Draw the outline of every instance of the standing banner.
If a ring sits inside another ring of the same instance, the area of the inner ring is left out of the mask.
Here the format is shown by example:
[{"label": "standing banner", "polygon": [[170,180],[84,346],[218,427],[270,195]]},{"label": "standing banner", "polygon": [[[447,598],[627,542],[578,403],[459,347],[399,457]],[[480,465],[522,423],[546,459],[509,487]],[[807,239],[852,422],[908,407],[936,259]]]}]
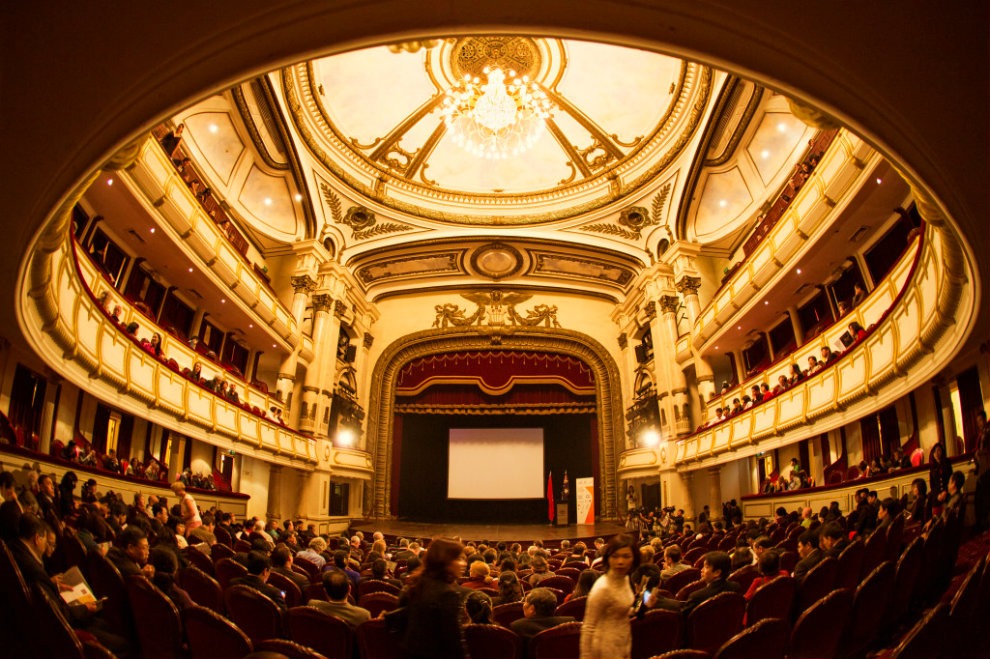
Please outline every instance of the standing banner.
[{"label": "standing banner", "polygon": [[553,523],[555,514],[552,479],[552,470],[548,475],[547,489],[548,509],[548,520]]},{"label": "standing banner", "polygon": [[591,477],[575,479],[577,515],[577,524],[594,524],[594,478]]}]

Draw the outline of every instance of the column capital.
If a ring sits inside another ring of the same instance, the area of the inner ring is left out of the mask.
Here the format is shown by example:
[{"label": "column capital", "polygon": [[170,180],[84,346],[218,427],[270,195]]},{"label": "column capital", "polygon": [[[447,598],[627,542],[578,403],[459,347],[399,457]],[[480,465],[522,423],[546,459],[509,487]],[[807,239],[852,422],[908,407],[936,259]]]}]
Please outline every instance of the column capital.
[{"label": "column capital", "polygon": [[321,312],[330,312],[334,307],[335,302],[331,295],[324,293],[312,295],[312,301],[314,312],[318,313]]},{"label": "column capital", "polygon": [[677,291],[682,295],[697,295],[702,283],[701,277],[685,275],[678,280],[676,284]]},{"label": "column capital", "polygon": [[680,299],[676,296],[670,296],[666,295],[659,298],[659,305],[662,312],[665,313],[675,314],[680,306]]},{"label": "column capital", "polygon": [[305,293],[310,293],[316,289],[317,283],[309,274],[291,276],[290,280],[291,284],[296,294]]}]

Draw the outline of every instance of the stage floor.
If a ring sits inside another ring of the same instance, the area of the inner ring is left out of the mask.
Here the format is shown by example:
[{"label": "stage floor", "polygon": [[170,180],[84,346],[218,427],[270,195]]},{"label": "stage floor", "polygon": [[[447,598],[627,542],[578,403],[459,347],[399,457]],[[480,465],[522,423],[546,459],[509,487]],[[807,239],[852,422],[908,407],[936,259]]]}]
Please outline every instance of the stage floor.
[{"label": "stage floor", "polygon": [[614,522],[604,522],[588,525],[553,526],[540,524],[436,523],[369,519],[352,522],[351,528],[356,531],[362,531],[367,537],[376,531],[381,531],[390,541],[393,537],[418,538],[431,538],[435,536],[460,537],[463,541],[528,542],[538,539],[545,541],[556,541],[564,539],[577,540],[589,540],[600,536],[606,539],[610,536],[624,531],[624,526]]}]

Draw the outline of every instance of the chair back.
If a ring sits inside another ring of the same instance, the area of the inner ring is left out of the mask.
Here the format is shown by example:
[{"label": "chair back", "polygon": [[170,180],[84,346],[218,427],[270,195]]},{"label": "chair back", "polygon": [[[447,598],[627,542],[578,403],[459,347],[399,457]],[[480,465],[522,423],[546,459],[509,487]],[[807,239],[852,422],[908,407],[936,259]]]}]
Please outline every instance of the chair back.
[{"label": "chair back", "polygon": [[631,624],[632,640],[632,659],[646,659],[660,653],[675,649],[679,646],[681,640],[683,623],[681,613],[660,609],[655,609],[648,612],[641,618],[634,619]]},{"label": "chair back", "polygon": [[854,593],[860,582],[864,553],[865,549],[864,544],[861,540],[856,540],[848,545],[840,554],[838,558],[839,564],[836,587],[846,588]]},{"label": "chair back", "polygon": [[[561,605],[566,597],[566,593],[556,588],[544,586],[542,582],[536,587],[544,588],[554,594],[557,600],[557,606]],[[545,580],[549,582],[549,579]]]},{"label": "chair back", "polygon": [[945,640],[949,631],[949,605],[941,603],[926,612],[901,640],[899,644],[887,655],[892,659],[929,659],[933,657],[945,656]]},{"label": "chair back", "polygon": [[358,626],[356,635],[361,657],[369,659],[405,659],[405,653],[399,645],[400,639],[399,635],[391,633],[386,629],[384,620],[372,618]]},{"label": "chair back", "polygon": [[582,564],[582,567],[570,567],[565,564],[564,566],[555,570],[556,575],[561,576],[566,576],[572,578],[576,583],[582,571],[588,567]]},{"label": "chair back", "polygon": [[118,569],[104,556],[95,550],[91,550],[87,557],[89,569],[89,583],[97,596],[107,598],[103,605],[102,616],[106,621],[119,630],[128,638],[134,638],[134,626],[128,603],[126,585]]},{"label": "chair back", "polygon": [[683,601],[686,601],[691,594],[695,591],[698,590],[706,585],[704,581],[699,579],[684,586],[676,592],[675,599]]},{"label": "chair back", "polygon": [[957,639],[963,637],[971,628],[982,627],[986,622],[979,623],[973,620],[973,616],[977,610],[980,587],[981,570],[982,564],[978,562],[964,578],[962,582],[951,601],[950,608],[950,627],[953,632],[957,632],[961,636],[952,635]]},{"label": "chair back", "polygon": [[46,590],[34,584],[31,593],[31,603],[30,616],[32,624],[29,629],[37,630],[36,639],[30,644],[32,652],[39,656],[75,659],[83,659],[85,653],[83,646],[61,611],[58,603],[54,601]]},{"label": "chair back", "polygon": [[375,618],[382,612],[392,611],[398,607],[398,597],[388,592],[373,592],[363,596],[358,599],[358,606],[367,609],[370,613],[372,618]]},{"label": "chair back", "polygon": [[329,599],[324,586],[321,582],[317,584],[310,584],[303,593],[303,603],[307,603],[311,600],[329,601]]},{"label": "chair back", "polygon": [[752,583],[759,575],[758,568],[754,565],[747,565],[739,568],[730,574],[729,580],[734,581],[740,585],[740,592],[746,593]]},{"label": "chair back", "polygon": [[228,545],[218,542],[211,547],[211,560],[215,563],[222,558],[231,558],[235,555],[233,550]]},{"label": "chair back", "polygon": [[900,621],[908,611],[913,599],[922,565],[923,551],[923,539],[919,536],[913,540],[901,554],[897,562],[895,577],[894,593],[885,612],[884,623],[885,628]]},{"label": "chair back", "polygon": [[890,560],[896,563],[901,553],[905,521],[904,513],[902,512],[896,516],[888,527],[886,533],[886,548],[884,560]]},{"label": "chair back", "polygon": [[229,558],[222,558],[216,562],[214,568],[216,578],[224,592],[230,587],[232,581],[237,578],[247,575],[247,568],[243,565]]},{"label": "chair back", "polygon": [[728,640],[714,655],[715,659],[751,659],[756,656],[762,659],[784,659],[788,641],[789,625],[787,621],[779,618],[766,618],[755,624],[751,625]]},{"label": "chair back", "polygon": [[213,578],[194,566],[188,566],[179,570],[177,574],[177,581],[179,585],[197,605],[205,607],[217,613],[222,614],[224,610],[223,597],[223,592],[219,583]]},{"label": "chair back", "polygon": [[785,550],[780,553],[779,562],[780,569],[792,573],[799,559],[798,555],[793,548]]},{"label": "chair back", "polygon": [[398,596],[400,589],[394,585],[381,580],[371,579],[359,581],[357,591],[358,598],[374,592],[384,592]]},{"label": "chair back", "polygon": [[213,531],[218,543],[219,544],[226,547],[227,549],[231,549],[233,544],[233,539],[230,533],[224,528],[220,526],[215,526]]},{"label": "chair back", "polygon": [[860,574],[861,579],[865,579],[884,559],[886,548],[886,534],[882,532],[873,532],[867,539],[865,543],[864,550],[863,561]]},{"label": "chair back", "polygon": [[826,557],[811,569],[807,573],[798,588],[798,596],[797,611],[802,612],[834,589],[839,564],[837,559],[830,557]]},{"label": "chair back", "polygon": [[463,632],[470,656],[474,659],[520,659],[522,645],[519,636],[510,630],[498,625],[480,624],[470,623],[463,628]]},{"label": "chair back", "polygon": [[797,591],[795,580],[789,576],[779,576],[761,587],[753,594],[748,603],[746,620],[747,624],[753,624],[765,618],[776,618],[789,619]]},{"label": "chair back", "polygon": [[567,576],[557,574],[557,575],[545,579],[539,582],[538,587],[543,587],[552,588],[561,591],[566,595],[572,592],[576,584],[574,580]]},{"label": "chair back", "polygon": [[261,652],[261,651],[280,654],[290,659],[330,659],[313,648],[304,645],[290,640],[280,639],[268,639],[255,645],[255,650]]},{"label": "chair back", "polygon": [[523,617],[523,610],[522,612],[523,603],[519,601],[500,605],[493,607],[493,618],[497,624],[501,625],[508,628],[512,622]]},{"label": "chair back", "polygon": [[582,622],[568,622],[539,632],[530,639],[528,646],[528,659],[569,659],[580,656],[580,637]]},{"label": "chair back", "polygon": [[704,555],[708,551],[707,547],[698,545],[699,546],[694,546],[685,553],[682,557],[682,561],[687,564],[693,564]]},{"label": "chair back", "polygon": [[268,583],[285,593],[284,598],[288,607],[298,606],[306,603],[302,601],[302,592],[296,582],[282,574],[273,571],[269,573]]},{"label": "chair back", "polygon": [[699,604],[690,614],[687,619],[687,636],[690,647],[712,653],[719,649],[724,643],[741,631],[746,610],[746,600],[741,594],[729,592],[723,592]]},{"label": "chair back", "polygon": [[252,547],[251,543],[246,540],[242,539],[237,539],[234,543],[232,549],[238,553],[251,551]]},{"label": "chair back", "polygon": [[181,549],[182,554],[190,563],[209,575],[214,576],[214,564],[212,558],[195,546],[189,546]]},{"label": "chair back", "polygon": [[663,588],[673,593],[677,593],[682,588],[692,582],[700,579],[700,570],[696,568],[691,567],[675,574],[661,584]]},{"label": "chair back", "polygon": [[840,645],[839,653],[843,655],[860,654],[876,633],[881,621],[885,608],[893,591],[894,581],[896,571],[893,562],[885,561],[875,568],[860,585],[855,594],[850,623]]},{"label": "chair back", "polygon": [[830,659],[835,656],[839,642],[848,623],[853,601],[852,591],[840,587],[813,604],[800,615],[793,628],[790,638],[790,651],[789,656],[793,659]]},{"label": "chair back", "polygon": [[133,611],[138,638],[143,656],[159,657],[166,659],[179,659],[185,656],[182,644],[182,627],[178,609],[165,593],[160,590],[144,577],[135,575],[128,578],[127,587],[128,597]]},{"label": "chair back", "polygon": [[311,579],[315,582],[320,579],[320,569],[318,565],[305,557],[297,556],[293,560],[293,565],[303,568]]},{"label": "chair back", "polygon": [[574,618],[578,621],[583,621],[587,600],[587,596],[581,596],[577,597],[573,597],[562,604],[558,606],[554,614],[556,616],[569,616]]},{"label": "chair back", "polygon": [[191,659],[239,659],[253,651],[253,644],[240,628],[229,620],[207,608],[197,606],[185,609],[181,613],[184,629],[188,640]]},{"label": "chair back", "polygon": [[253,643],[272,638],[279,638],[283,636],[282,611],[275,602],[265,595],[249,586],[241,585],[234,585],[224,591],[224,597],[226,609],[231,620],[241,629],[245,631]]},{"label": "chair back", "polygon": [[655,656],[653,659],[711,659],[711,655],[708,653],[703,651],[692,649],[678,649]]},{"label": "chair back", "polygon": [[286,616],[289,637],[295,642],[313,649],[329,659],[351,659],[355,641],[355,633],[348,623],[327,614],[314,607],[306,606],[298,606],[290,609]]}]

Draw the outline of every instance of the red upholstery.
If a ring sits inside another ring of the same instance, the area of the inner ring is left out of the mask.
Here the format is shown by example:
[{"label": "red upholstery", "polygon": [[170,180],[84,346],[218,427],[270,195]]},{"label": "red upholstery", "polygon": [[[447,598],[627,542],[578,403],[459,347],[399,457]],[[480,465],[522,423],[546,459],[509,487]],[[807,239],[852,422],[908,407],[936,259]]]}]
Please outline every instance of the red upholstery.
[{"label": "red upholstery", "polygon": [[291,659],[329,659],[314,649],[293,641],[281,639],[270,639],[258,643],[255,647],[256,651],[263,651],[281,654]]},{"label": "red upholstery", "polygon": [[949,629],[949,607],[945,604],[939,604],[926,612],[901,640],[889,655],[890,659],[932,659],[944,655],[946,648],[946,640]]},{"label": "red upholstery", "polygon": [[837,589],[815,603],[802,613],[795,624],[791,633],[789,658],[794,659],[830,659],[835,656],[839,641],[848,622],[853,602],[852,592],[845,589]]},{"label": "red upholstery", "polygon": [[377,617],[381,611],[391,611],[398,607],[398,596],[385,592],[373,592],[359,598],[358,605],[368,610],[373,618]]},{"label": "red upholstery", "polygon": [[881,621],[885,607],[893,591],[895,570],[893,562],[886,561],[873,570],[856,591],[849,624],[840,644],[839,655],[850,656],[860,654],[873,638]]},{"label": "red upholstery", "polygon": [[351,659],[355,640],[354,632],[348,623],[322,612],[314,607],[300,606],[289,609],[286,617],[289,636],[293,641],[313,649],[329,659]]},{"label": "red upholstery", "polygon": [[551,588],[562,591],[566,595],[571,593],[575,586],[575,581],[568,576],[558,575],[539,581],[538,587],[544,587]]},{"label": "red upholstery", "polygon": [[862,541],[856,540],[844,549],[839,556],[839,566],[836,586],[848,589],[852,592],[859,586],[862,569],[863,557],[865,549]]},{"label": "red upholstery", "polygon": [[[545,586],[543,582],[540,582],[537,587],[545,588],[545,589],[554,594],[557,600],[557,606],[561,605],[566,597],[566,593],[556,588]],[[549,582],[549,579],[545,580]]]},{"label": "red upholstery", "polygon": [[[779,561],[780,569],[792,573],[799,559],[798,555],[793,548],[783,551],[780,555]],[[789,542],[793,542],[796,546],[796,540],[794,538]]]},{"label": "red upholstery", "polygon": [[953,656],[965,656],[965,651],[973,645],[972,632],[977,629],[983,629],[987,624],[987,620],[980,620],[975,618],[979,603],[978,599],[980,594],[980,580],[982,573],[982,562],[978,562],[965,577],[951,601],[949,617],[949,628],[948,637],[950,641],[949,647],[954,649]]},{"label": "red upholstery", "polygon": [[234,555],[234,551],[228,546],[218,541],[218,542],[211,547],[211,557],[213,562],[215,563],[223,558],[232,558]]},{"label": "red upholstery", "polygon": [[692,582],[700,579],[700,570],[692,567],[682,571],[672,576],[661,584],[663,588],[673,593],[677,593],[682,588]]},{"label": "red upholstery", "polygon": [[404,659],[405,655],[399,644],[400,640],[398,636],[387,631],[384,620],[378,619],[372,619],[358,626],[356,632],[361,658],[374,659]]},{"label": "red upholstery", "polygon": [[580,573],[588,567],[582,564],[582,567],[569,567],[565,564],[564,566],[555,570],[556,575],[567,576],[573,579],[575,584],[579,578]]},{"label": "red upholstery", "polygon": [[179,570],[177,574],[177,580],[180,587],[187,592],[191,599],[198,605],[208,608],[217,613],[224,612],[223,599],[223,593],[220,585],[216,580],[194,566],[189,566]]},{"label": "red upholstery", "polygon": [[904,551],[897,562],[895,577],[894,593],[885,611],[883,627],[888,628],[899,621],[908,611],[915,591],[919,573],[922,569],[923,549],[923,539],[919,537],[914,539]]},{"label": "red upholstery", "polygon": [[759,575],[759,571],[755,565],[746,565],[736,570],[729,576],[729,580],[734,581],[739,584],[741,593],[746,593],[752,583]]},{"label": "red upholstery", "polygon": [[573,597],[569,600],[558,606],[555,612],[554,616],[569,616],[573,617],[578,621],[583,621],[587,600],[587,596],[581,596],[577,597]]},{"label": "red upholstery", "polygon": [[103,605],[102,617],[113,626],[118,633],[131,639],[135,636],[133,622],[127,598],[127,590],[121,574],[113,564],[96,550],[91,550],[87,557],[89,570],[88,575],[89,583],[97,596],[107,598]]},{"label": "red upholstery", "polygon": [[37,637],[31,641],[32,655],[43,657],[56,657],[60,659],[84,659],[84,647],[61,612],[59,606],[45,590],[35,585],[32,589],[31,595],[32,605],[30,615],[33,623],[32,628],[38,630]]},{"label": "red upholstery", "polygon": [[699,604],[688,616],[686,626],[687,637],[690,647],[712,653],[742,629],[747,605],[745,598],[739,593],[723,592]]},{"label": "red upholstery", "polygon": [[904,513],[899,513],[891,523],[886,532],[886,543],[885,560],[897,561],[901,553],[905,522]]},{"label": "red upholstery", "polygon": [[357,592],[358,598],[374,592],[384,592],[398,596],[400,589],[394,585],[380,580],[369,579],[360,581],[358,585]]},{"label": "red upholstery", "polygon": [[677,648],[681,641],[683,624],[681,613],[659,609],[650,611],[640,619],[634,619],[631,624],[632,630],[632,659],[645,659],[656,654]]},{"label": "red upholstery", "polygon": [[304,557],[296,556],[293,560],[293,565],[303,568],[314,583],[319,579],[320,573],[319,565]]},{"label": "red upholstery", "polygon": [[705,586],[705,582],[699,579],[684,586],[676,592],[675,598],[682,601],[686,601],[693,592]]},{"label": "red upholstery", "polygon": [[468,624],[463,629],[464,636],[470,655],[474,659],[518,659],[521,655],[521,642],[519,637],[511,631],[498,625],[476,624]]},{"label": "red upholstery", "polygon": [[496,623],[505,627],[509,627],[513,621],[523,617],[522,601],[498,605],[493,608],[493,618]]},{"label": "red upholstery", "polygon": [[710,659],[711,655],[708,653],[703,651],[692,649],[680,649],[664,653],[660,655],[656,655],[651,659]]},{"label": "red upholstery", "polygon": [[715,654],[715,659],[783,659],[788,642],[789,626],[786,620],[775,618],[766,618],[755,624],[748,627],[728,640]]},{"label": "red upholstery", "polygon": [[571,659],[579,656],[581,627],[583,623],[577,622],[571,622],[556,626],[538,633],[529,640],[528,655],[529,659]]},{"label": "red upholstery", "polygon": [[865,543],[863,559],[860,574],[861,579],[865,579],[884,559],[886,552],[886,534],[874,532],[867,539]]},{"label": "red upholstery", "polygon": [[747,606],[746,622],[751,625],[765,618],[776,618],[789,619],[793,603],[796,597],[796,581],[790,576],[780,576],[759,588],[750,599]]},{"label": "red upholstery", "polygon": [[232,580],[247,575],[247,568],[243,565],[234,561],[229,558],[222,558],[215,563],[214,568],[216,578],[224,592],[230,587]]},{"label": "red upholstery", "polygon": [[322,583],[317,584],[310,584],[303,593],[303,602],[306,603],[309,601],[314,599],[324,601],[329,601],[325,588]]},{"label": "red upholstery", "polygon": [[802,612],[833,590],[839,565],[837,558],[827,557],[811,569],[800,584],[798,590],[797,611]]},{"label": "red upholstery", "polygon": [[188,546],[181,550],[182,554],[190,563],[209,575],[214,576],[214,564],[212,559],[207,554],[193,546]]},{"label": "red upholstery", "polygon": [[225,606],[231,620],[241,629],[245,631],[253,643],[272,638],[284,638],[281,609],[268,597],[254,589],[243,585],[234,585],[224,591]]},{"label": "red upholstery", "polygon": [[[233,544],[233,539],[230,533],[224,528],[220,526],[216,526],[213,530],[219,544],[227,549],[231,548]],[[216,558],[215,554],[213,558]]]},{"label": "red upholstery", "polygon": [[164,593],[142,576],[130,576],[127,583],[128,598],[133,611],[138,640],[144,656],[166,659],[178,659],[186,657],[182,644],[182,627],[178,609]]},{"label": "red upholstery", "polygon": [[284,575],[273,571],[269,574],[268,583],[278,589],[284,592],[285,601],[288,607],[298,606],[306,603],[301,601],[303,596],[298,584]]},{"label": "red upholstery", "polygon": [[252,652],[253,648],[252,642],[234,623],[209,609],[199,606],[185,609],[181,613],[183,624],[189,644],[191,659],[239,659]]}]

